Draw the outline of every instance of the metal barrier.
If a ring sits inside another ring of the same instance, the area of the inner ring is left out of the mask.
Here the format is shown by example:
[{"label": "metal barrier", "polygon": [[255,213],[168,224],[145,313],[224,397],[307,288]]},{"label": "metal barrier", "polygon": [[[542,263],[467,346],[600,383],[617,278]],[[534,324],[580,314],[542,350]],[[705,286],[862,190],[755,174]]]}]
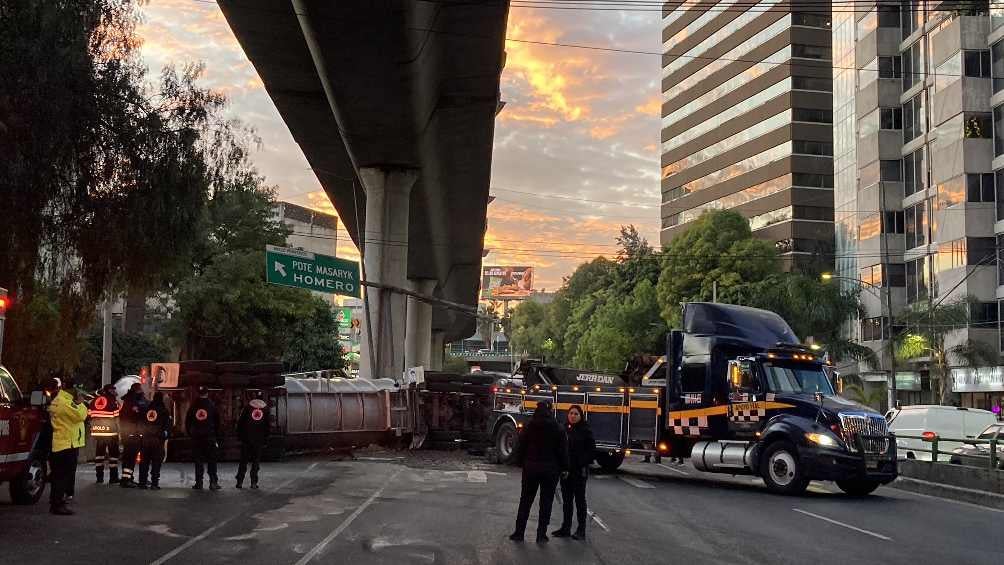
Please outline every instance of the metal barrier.
[{"label": "metal barrier", "polygon": [[999,440],[995,438],[991,439],[963,438],[942,437],[935,434],[915,436],[895,434],[895,439],[907,439],[920,440],[931,445],[930,449],[922,447],[910,447],[908,451],[915,451],[929,453],[932,455],[931,460],[932,463],[939,461],[938,456],[942,454],[950,456],[955,455],[953,451],[939,451],[939,442],[952,442],[976,446],[977,445],[985,444],[989,445],[989,454],[985,456],[981,454],[966,454],[965,457],[980,459],[986,458],[988,461],[988,468],[991,470],[998,469],[998,458],[997,447]]}]

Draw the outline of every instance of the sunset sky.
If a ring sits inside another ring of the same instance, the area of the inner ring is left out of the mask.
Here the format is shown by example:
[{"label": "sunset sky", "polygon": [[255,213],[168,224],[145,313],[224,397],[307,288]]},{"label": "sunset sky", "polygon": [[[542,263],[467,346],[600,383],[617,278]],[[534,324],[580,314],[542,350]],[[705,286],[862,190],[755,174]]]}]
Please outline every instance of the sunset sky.
[{"label": "sunset sky", "polygon": [[[658,242],[659,210],[659,101],[660,57],[510,42],[501,88],[506,107],[497,118],[491,193],[497,198],[489,207],[486,265],[535,265],[537,289],[555,290],[579,263],[601,254],[612,255],[616,249],[614,240],[621,224],[634,224],[653,244]],[[194,0],[154,0],[143,8],[144,20],[139,32],[144,41],[142,54],[154,75],[166,64],[205,63],[204,85],[225,92],[230,99],[229,114],[255,128],[263,144],[253,158],[258,168],[279,190],[280,199],[330,211],[334,210],[215,4]],[[508,38],[590,45],[659,52],[661,48],[659,12],[586,11],[513,8],[509,14]],[[358,256],[346,234],[338,255]]]}]

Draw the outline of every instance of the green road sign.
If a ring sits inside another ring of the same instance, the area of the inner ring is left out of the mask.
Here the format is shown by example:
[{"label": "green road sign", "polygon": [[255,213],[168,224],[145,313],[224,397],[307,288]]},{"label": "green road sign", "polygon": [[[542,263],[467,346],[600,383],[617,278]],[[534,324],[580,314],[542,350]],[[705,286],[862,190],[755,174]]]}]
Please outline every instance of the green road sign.
[{"label": "green road sign", "polygon": [[267,283],[300,288],[315,291],[357,297],[361,297],[360,263],[300,250],[266,245],[266,265]]}]

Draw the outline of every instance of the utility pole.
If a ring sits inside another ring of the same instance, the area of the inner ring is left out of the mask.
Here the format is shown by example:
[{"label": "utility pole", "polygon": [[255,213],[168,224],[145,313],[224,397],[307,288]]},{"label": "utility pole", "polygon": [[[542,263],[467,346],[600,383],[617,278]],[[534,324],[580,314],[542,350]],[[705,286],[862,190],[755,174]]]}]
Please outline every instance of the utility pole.
[{"label": "utility pole", "polygon": [[102,387],[111,383],[112,373],[112,307],[111,292],[106,297],[103,306],[103,327],[102,350],[102,375],[101,379]]},{"label": "utility pole", "polygon": [[717,280],[716,280],[714,281],[713,282],[713,297],[712,301],[713,303],[717,303]]}]

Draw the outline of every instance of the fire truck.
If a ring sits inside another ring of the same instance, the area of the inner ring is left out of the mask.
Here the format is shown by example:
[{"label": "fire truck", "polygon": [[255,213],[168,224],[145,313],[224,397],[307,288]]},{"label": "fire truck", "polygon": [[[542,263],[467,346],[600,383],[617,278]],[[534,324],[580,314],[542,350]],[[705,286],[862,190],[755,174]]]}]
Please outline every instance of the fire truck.
[{"label": "fire truck", "polygon": [[588,375],[573,384],[550,382],[545,375],[524,379],[520,386],[496,387],[490,428],[499,460],[511,460],[520,430],[541,400],[554,403],[556,417],[563,421],[570,406],[581,405],[597,439],[596,461],[606,470],[615,470],[631,452],[657,457],[689,457],[697,471],[760,476],[770,490],[784,494],[801,494],[812,480],[831,480],[850,495],[862,496],[897,478],[896,444],[881,413],[836,395],[831,378],[832,371],[816,350],[799,344],[789,325],[777,313],[746,307],[713,303],[687,303],[683,310],[683,328],[668,333],[666,353],[636,387]]},{"label": "fire truck", "polygon": [[46,482],[46,462],[48,449],[41,437],[46,418],[43,395],[40,391],[25,398],[8,370],[0,365],[0,483],[7,482],[12,501],[17,504],[34,504],[42,497]]}]

